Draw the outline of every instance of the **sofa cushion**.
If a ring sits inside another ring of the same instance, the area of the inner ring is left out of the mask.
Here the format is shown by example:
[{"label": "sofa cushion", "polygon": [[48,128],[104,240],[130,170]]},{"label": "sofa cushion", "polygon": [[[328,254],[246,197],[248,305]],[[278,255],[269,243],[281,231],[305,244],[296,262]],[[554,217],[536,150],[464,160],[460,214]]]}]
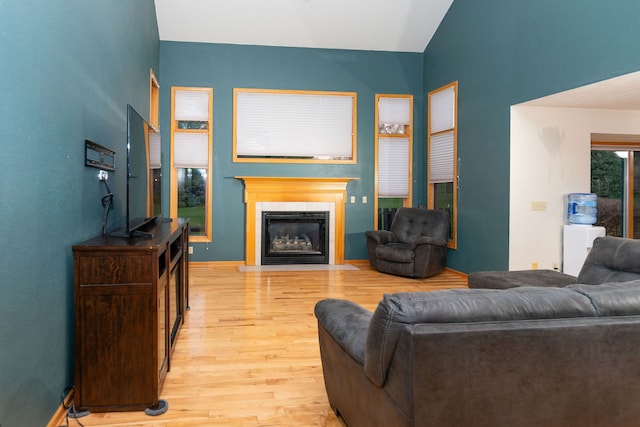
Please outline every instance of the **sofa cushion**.
[{"label": "sofa cushion", "polygon": [[379,386],[383,386],[402,329],[407,325],[422,323],[454,323],[583,317],[595,315],[595,310],[589,298],[582,294],[566,288],[550,288],[525,287],[506,290],[480,289],[462,289],[425,292],[385,294],[372,316],[367,335],[365,354],[365,372],[372,381]]},{"label": "sofa cushion", "polygon": [[612,282],[622,282],[640,279],[640,240],[621,238],[608,236],[596,238],[579,274],[577,283],[590,284],[598,284]]},{"label": "sofa cushion", "polygon": [[585,295],[590,300],[595,310],[597,316],[601,317],[608,316],[617,316],[640,315],[640,280],[625,282],[616,282],[597,285],[579,284],[570,285],[566,288]]},{"label": "sofa cushion", "polygon": [[485,271],[468,273],[468,287],[473,288],[496,289],[506,289],[516,287],[526,287],[530,286],[549,287],[563,287],[569,284],[577,283],[577,277],[553,270],[542,270],[497,271]]}]

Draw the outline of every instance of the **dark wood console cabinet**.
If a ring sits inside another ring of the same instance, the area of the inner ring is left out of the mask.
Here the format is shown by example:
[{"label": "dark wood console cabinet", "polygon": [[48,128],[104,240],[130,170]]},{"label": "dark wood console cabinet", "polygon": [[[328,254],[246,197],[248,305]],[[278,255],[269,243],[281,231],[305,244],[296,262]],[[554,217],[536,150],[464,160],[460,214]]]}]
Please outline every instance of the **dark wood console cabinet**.
[{"label": "dark wood console cabinet", "polygon": [[157,407],[162,384],[170,366],[170,358],[188,306],[188,219],[174,219],[169,222],[157,222],[146,230],[154,234],[151,239],[138,238],[98,237],[73,246],[74,266],[75,346],[75,385],[74,396],[76,408],[94,412],[140,410]]}]

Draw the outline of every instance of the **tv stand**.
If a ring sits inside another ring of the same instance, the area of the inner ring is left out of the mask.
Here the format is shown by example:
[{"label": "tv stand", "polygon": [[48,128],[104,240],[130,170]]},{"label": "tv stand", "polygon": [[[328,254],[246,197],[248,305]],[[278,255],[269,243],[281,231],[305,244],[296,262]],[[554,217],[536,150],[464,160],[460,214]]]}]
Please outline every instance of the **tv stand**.
[{"label": "tv stand", "polygon": [[159,409],[165,404],[159,396],[165,377],[171,366],[171,356],[188,307],[188,249],[189,242],[188,219],[178,219],[170,222],[151,223],[148,229],[151,238],[137,239],[127,237],[101,236],[73,246],[74,266],[75,362],[75,386],[74,397],[76,410],[95,412],[145,410],[152,415],[160,413]]}]

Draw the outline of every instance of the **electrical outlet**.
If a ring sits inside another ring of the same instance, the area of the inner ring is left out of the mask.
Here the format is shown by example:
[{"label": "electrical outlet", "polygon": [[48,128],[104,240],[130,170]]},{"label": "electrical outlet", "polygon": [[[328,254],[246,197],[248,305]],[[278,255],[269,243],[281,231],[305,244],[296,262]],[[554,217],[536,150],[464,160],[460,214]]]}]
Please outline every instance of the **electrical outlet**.
[{"label": "electrical outlet", "polygon": [[104,170],[100,170],[98,173],[98,178],[100,181],[104,181],[108,180],[108,172]]},{"label": "electrical outlet", "polygon": [[356,200],[355,196],[351,196],[350,199],[350,203],[354,204],[356,201]]},{"label": "electrical outlet", "polygon": [[189,246],[188,249],[188,254],[191,254],[189,255],[193,254],[193,246]]},{"label": "electrical outlet", "polygon": [[532,201],[531,204],[531,210],[534,211],[545,211],[547,210],[546,201]]},{"label": "electrical outlet", "polygon": [[365,204],[367,203],[367,196],[362,196],[362,203]]}]

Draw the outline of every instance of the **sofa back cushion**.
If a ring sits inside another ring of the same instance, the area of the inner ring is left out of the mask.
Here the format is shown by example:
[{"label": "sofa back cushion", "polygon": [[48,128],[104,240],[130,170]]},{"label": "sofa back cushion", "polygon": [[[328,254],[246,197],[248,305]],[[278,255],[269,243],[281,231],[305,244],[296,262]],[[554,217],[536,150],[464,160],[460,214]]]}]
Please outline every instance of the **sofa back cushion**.
[{"label": "sofa back cushion", "polygon": [[599,284],[611,282],[622,282],[640,279],[640,240],[612,237],[609,236],[596,238],[579,274],[577,283],[590,284]]},{"label": "sofa back cushion", "polygon": [[640,280],[633,280],[635,281],[607,283],[598,285],[578,284],[569,285],[566,288],[582,294],[589,299],[598,317],[613,316],[623,316],[640,315]]},{"label": "sofa back cushion", "polygon": [[582,317],[595,315],[595,310],[589,297],[581,293],[565,288],[549,288],[523,287],[506,290],[484,289],[464,289],[422,292],[386,294],[373,314],[368,331],[365,352],[365,372],[372,381],[379,386],[383,385],[402,330],[408,325],[424,323],[456,323]]}]

